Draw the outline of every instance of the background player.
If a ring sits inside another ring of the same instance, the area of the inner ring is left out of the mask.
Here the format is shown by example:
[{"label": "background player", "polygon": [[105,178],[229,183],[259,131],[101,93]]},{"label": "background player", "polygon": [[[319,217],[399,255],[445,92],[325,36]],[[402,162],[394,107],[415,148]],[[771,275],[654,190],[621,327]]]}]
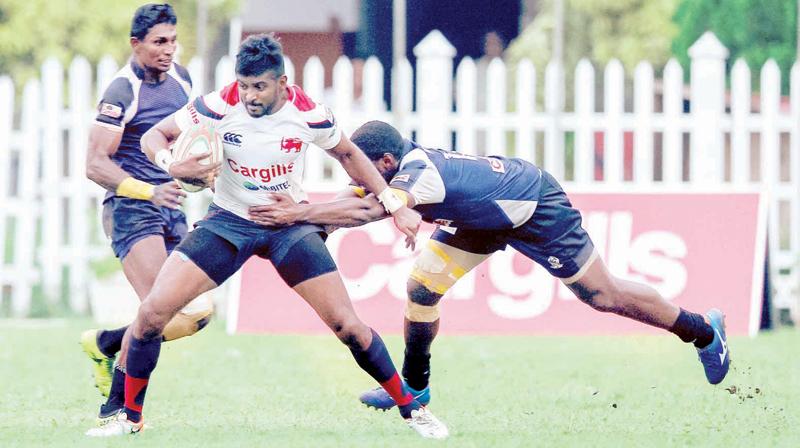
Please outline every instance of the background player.
[{"label": "background player", "polygon": [[[615,313],[666,330],[695,345],[709,383],[720,383],[728,372],[729,360],[722,312],[710,310],[706,317],[684,310],[667,301],[651,287],[612,276],[582,226],[580,213],[573,208],[557,181],[548,173],[523,160],[500,157],[476,157],[455,152],[422,148],[403,138],[393,127],[375,120],[364,125],[353,134],[352,139],[366,154],[407,204],[421,213],[426,221],[454,227],[455,231],[437,228],[416,261],[409,280],[404,332],[406,344],[403,375],[412,393],[423,404],[429,403],[430,347],[439,327],[439,300],[456,281],[495,252],[509,245],[538,263],[563,282],[582,301],[598,311]],[[385,214],[372,195],[361,199],[347,199],[321,204],[295,204],[289,197],[276,196],[277,204],[250,208],[251,219],[265,225],[278,225],[304,222],[340,226],[353,226],[384,218]],[[367,405],[386,410],[394,405],[390,396],[379,388],[362,395],[361,400]],[[364,196],[364,190],[355,188],[359,196]]]},{"label": "background player", "polygon": [[[169,4],[146,4],[137,9],[132,20],[130,41],[133,52],[131,59],[116,75],[104,93],[98,108],[98,114],[90,132],[86,167],[89,178],[109,191],[104,201],[103,224],[115,254],[121,261],[124,273],[141,301],[149,293],[158,271],[169,253],[187,233],[186,217],[178,208],[185,194],[165,171],[152,163],[140,149],[140,138],[149,128],[187,103],[192,82],[186,69],[173,62],[177,41],[176,27],[177,17]],[[108,399],[100,408],[99,421],[101,425],[121,411],[124,401],[124,350],[120,355],[117,370],[111,371],[116,353],[120,351],[127,326],[108,330],[88,330],[81,336],[81,345],[94,363],[95,384]],[[165,339],[170,340],[193,334],[206,324],[212,312],[211,304],[200,299],[176,315],[164,331]]]},{"label": "background player", "polygon": [[138,432],[144,426],[141,413],[149,378],[157,363],[164,327],[178,310],[200,294],[221,284],[253,255],[269,259],[285,282],[304,298],[343,343],[349,347],[358,364],[378,382],[398,402],[401,414],[412,428],[425,437],[442,438],[447,436],[447,428],[405,390],[381,338],[357,317],[336,267],[325,246],[318,226],[301,224],[278,228],[258,225],[247,219],[248,206],[269,203],[269,191],[286,191],[301,200],[305,195],[298,181],[303,156],[310,142],[316,144],[338,160],[349,175],[376,192],[398,227],[412,242],[420,223],[420,216],[402,204],[361,151],[341,133],[332,114],[326,107],[316,104],[297,87],[287,85],[281,46],[271,35],[253,35],[243,41],[236,59],[236,82],[221,90],[197,99],[147,132],[142,139],[143,150],[176,179],[201,178],[192,168],[173,161],[168,142],[193,125],[212,124],[220,134],[237,137],[225,140],[222,174],[216,181],[214,199],[207,215],[167,259],[133,324],[125,384],[125,412],[112,424],[88,431],[91,436],[111,436]]}]

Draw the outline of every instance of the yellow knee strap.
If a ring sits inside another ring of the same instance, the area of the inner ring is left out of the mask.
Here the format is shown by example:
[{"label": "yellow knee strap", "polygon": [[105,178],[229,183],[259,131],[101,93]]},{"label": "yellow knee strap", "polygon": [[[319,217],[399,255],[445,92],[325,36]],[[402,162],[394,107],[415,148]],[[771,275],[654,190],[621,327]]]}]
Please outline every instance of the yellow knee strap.
[{"label": "yellow knee strap", "polygon": [[196,333],[206,325],[213,311],[212,309],[208,309],[199,312],[188,314],[180,312],[173,317],[163,330],[163,337],[165,341],[169,341],[192,335]]},{"label": "yellow knee strap", "polygon": [[417,259],[411,273],[411,278],[421,284],[430,291],[442,295],[453,286],[458,279],[465,275],[468,269],[463,268],[461,264],[446,252],[445,248],[452,250],[456,249],[441,244],[435,241],[429,240],[421,253]]},{"label": "yellow knee strap", "polygon": [[406,302],[405,315],[407,319],[412,322],[417,322],[428,323],[433,322],[439,319],[439,311],[438,304],[430,306],[418,304],[409,300]]}]

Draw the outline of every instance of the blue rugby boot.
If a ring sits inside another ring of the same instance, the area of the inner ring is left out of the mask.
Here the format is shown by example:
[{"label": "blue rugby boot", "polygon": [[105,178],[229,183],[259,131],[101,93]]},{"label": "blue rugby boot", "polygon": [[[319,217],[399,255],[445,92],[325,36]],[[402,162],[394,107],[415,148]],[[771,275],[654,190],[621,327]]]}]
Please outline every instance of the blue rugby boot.
[{"label": "blue rugby boot", "polygon": [[[396,405],[394,399],[381,387],[377,387],[361,394],[359,400],[368,407],[371,407],[376,409],[385,411],[390,409]],[[431,398],[430,385],[419,391],[410,387],[404,382],[404,388],[413,395],[414,399],[424,406],[428,405]]]},{"label": "blue rugby boot", "polygon": [[725,331],[724,316],[720,310],[716,309],[712,309],[707,312],[706,316],[711,326],[714,330],[714,340],[706,347],[701,349],[697,349],[700,361],[703,365],[706,377],[709,383],[714,384],[718,384],[723,381],[729,369],[730,362],[730,358]]}]

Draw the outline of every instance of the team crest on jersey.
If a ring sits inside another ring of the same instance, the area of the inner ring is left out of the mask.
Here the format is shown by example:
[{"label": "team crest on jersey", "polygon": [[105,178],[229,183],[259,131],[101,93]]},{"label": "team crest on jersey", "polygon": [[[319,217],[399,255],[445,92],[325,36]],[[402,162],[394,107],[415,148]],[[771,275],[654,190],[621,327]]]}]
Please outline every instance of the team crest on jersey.
[{"label": "team crest on jersey", "polygon": [[505,173],[505,167],[502,161],[496,158],[491,157],[487,157],[491,168],[494,172],[501,173]]},{"label": "team crest on jersey", "polygon": [[409,182],[410,178],[410,174],[404,174],[402,175],[398,175],[392,178],[392,182],[402,182],[406,183]]},{"label": "team crest on jersey", "polygon": [[303,143],[302,139],[298,138],[292,138],[284,137],[281,142],[281,150],[289,154],[293,149],[296,153],[302,150]]},{"label": "team crest on jersey", "polygon": [[119,118],[122,114],[122,108],[116,105],[108,103],[101,103],[99,113],[106,116],[113,118]]}]

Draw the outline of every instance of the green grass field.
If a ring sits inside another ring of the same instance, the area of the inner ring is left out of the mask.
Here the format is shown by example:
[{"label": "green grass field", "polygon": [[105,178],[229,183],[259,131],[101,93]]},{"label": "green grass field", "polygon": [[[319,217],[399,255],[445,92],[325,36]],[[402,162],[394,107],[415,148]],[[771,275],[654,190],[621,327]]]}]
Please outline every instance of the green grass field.
[{"label": "green grass field", "polygon": [[[77,343],[80,331],[92,323],[84,320],[43,321],[39,328],[0,319],[0,447],[91,446],[181,447],[288,446],[417,446],[421,444],[453,447],[528,446],[562,447],[681,446],[800,447],[800,331],[766,333],[755,339],[735,338],[730,341],[733,369],[722,386],[708,386],[694,352],[674,337],[441,337],[434,348],[432,411],[450,426],[451,436],[447,441],[424,441],[404,425],[396,411],[381,413],[362,407],[355,396],[373,383],[357,368],[348,351],[331,336],[226,336],[219,321],[196,337],[163,345],[161,360],[149,388],[145,416],[151,428],[141,434],[123,439],[89,440],[82,435],[91,425],[100,397],[92,385],[89,365]],[[398,363],[402,348],[399,336],[387,336],[387,342]]]}]

